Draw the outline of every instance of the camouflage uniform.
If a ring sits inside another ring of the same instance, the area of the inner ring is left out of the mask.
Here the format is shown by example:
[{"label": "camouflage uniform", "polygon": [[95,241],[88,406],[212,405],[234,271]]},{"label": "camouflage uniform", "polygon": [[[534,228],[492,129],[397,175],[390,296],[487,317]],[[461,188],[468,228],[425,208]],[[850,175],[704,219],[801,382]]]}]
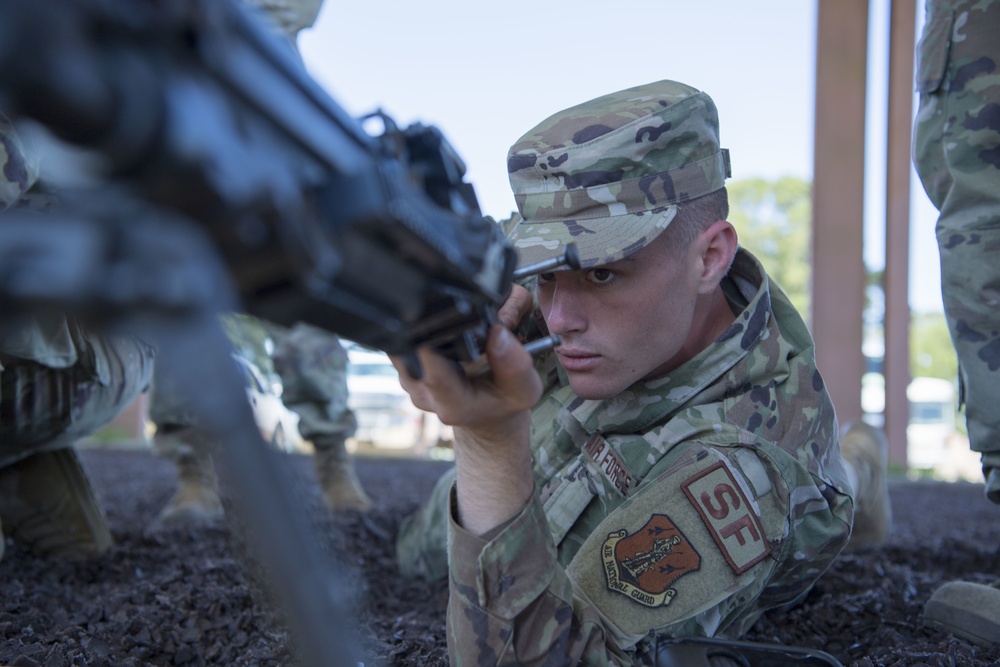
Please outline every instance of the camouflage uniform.
[{"label": "camouflage uniform", "polygon": [[346,439],[354,435],[357,428],[356,416],[348,407],[347,368],[348,356],[337,337],[328,331],[303,323],[298,323],[290,329],[283,329],[269,323],[268,328],[275,340],[273,359],[276,372],[281,376],[283,384],[282,400],[300,416],[299,433],[314,445],[316,474],[328,505],[332,508],[366,509],[371,503],[357,479],[352,462],[346,449]]},{"label": "camouflage uniform", "polygon": [[[354,434],[357,424],[354,414],[347,406],[347,354],[336,335],[301,322],[289,329],[262,321],[275,344],[272,359],[283,385],[282,402],[301,417],[298,426],[300,435],[314,445],[316,474],[328,505],[333,509],[367,509],[371,503],[357,479],[345,441]],[[181,486],[162,516],[164,520],[211,520],[222,516],[222,507],[215,493],[215,476],[211,456],[212,440],[199,430],[183,392],[167,386],[157,373],[154,379],[149,415],[158,428],[154,443],[157,453],[176,462],[181,474]]]},{"label": "camouflage uniform", "polygon": [[964,401],[971,448],[981,453],[989,498],[1000,503],[1000,359],[1000,298],[998,294],[1000,270],[992,253],[1000,247],[1000,2],[993,0],[931,0],[927,2],[927,18],[918,50],[917,85],[921,97],[914,132],[914,161],[925,191],[940,213],[936,229],[940,253],[944,307],[960,366],[960,402]]},{"label": "camouflage uniform", "polygon": [[[926,192],[940,213],[936,228],[941,261],[942,293],[945,312],[959,363],[959,404],[964,403],[971,449],[981,453],[987,498],[1000,504],[1000,333],[997,298],[1000,273],[992,253],[1000,246],[1000,0],[927,0],[925,26],[917,51],[916,81],[920,102],[914,129],[914,163]],[[987,647],[1000,638],[1000,589],[975,582],[951,581],[938,588],[924,605],[923,624]]]},{"label": "camouflage uniform", "polygon": [[[0,516],[8,533],[43,554],[72,555],[99,553],[111,545],[110,532],[72,447],[77,440],[93,434],[113,419],[149,386],[154,350],[136,337],[106,336],[85,330],[75,320],[51,312],[18,319],[10,318],[0,326]],[[44,212],[57,204],[53,195],[33,189],[39,176],[37,157],[24,146],[15,128],[0,114],[0,211],[16,208],[26,215],[38,215],[38,225],[45,225]]]},{"label": "camouflage uniform", "polygon": [[[650,656],[658,637],[740,636],[763,611],[801,598],[847,543],[854,513],[832,405],[815,363],[812,340],[801,317],[751,253],[739,250],[723,288],[736,317],[729,329],[712,344],[666,376],[638,382],[612,399],[587,401],[575,396],[553,354],[540,363],[547,389],[532,415],[534,497],[517,515],[480,538],[462,529],[452,517],[453,476],[442,478],[428,505],[403,525],[397,547],[402,572],[432,577],[450,573],[448,636],[453,665],[542,664],[546,656],[558,656],[568,664],[633,664]],[[554,115],[513,146],[507,164],[523,221],[512,233],[524,264],[557,254],[565,241],[578,241],[585,265],[603,265],[643,247],[675,218],[678,204],[723,188],[729,155],[718,148],[717,116],[711,98],[679,83],[660,82],[607,96]]]}]

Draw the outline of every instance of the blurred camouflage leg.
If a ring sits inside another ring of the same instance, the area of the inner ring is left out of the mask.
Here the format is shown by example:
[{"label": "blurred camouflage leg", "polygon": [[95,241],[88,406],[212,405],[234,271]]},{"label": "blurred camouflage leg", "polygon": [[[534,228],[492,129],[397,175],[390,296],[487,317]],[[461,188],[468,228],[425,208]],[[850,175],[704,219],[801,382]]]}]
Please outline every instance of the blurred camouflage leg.
[{"label": "blurred camouflage leg", "polygon": [[861,549],[881,546],[887,538],[891,527],[891,508],[887,480],[887,443],[882,432],[862,422],[858,422],[850,426],[839,442],[841,451],[854,487],[855,514],[852,534],[845,551],[849,552]]},{"label": "blurred camouflage leg", "polygon": [[340,435],[313,439],[315,449],[314,460],[316,476],[327,507],[334,511],[348,509],[364,511],[371,508],[372,502],[363,489],[357,477],[352,460],[346,449],[345,438]]},{"label": "blurred camouflage leg", "polygon": [[215,474],[208,443],[202,441],[193,428],[186,428],[179,431],[169,431],[162,435],[158,433],[156,446],[159,451],[168,453],[177,466],[178,480],[178,489],[158,517],[162,524],[208,524],[221,519],[225,513],[217,491]]},{"label": "blurred camouflage leg", "polygon": [[37,453],[0,469],[0,515],[8,535],[27,546],[36,555],[63,557],[90,557],[102,555],[111,547],[113,540],[104,515],[75,451],[70,447]]},{"label": "blurred camouflage leg", "polygon": [[945,584],[936,590],[926,604],[923,619],[924,625],[949,633],[976,644],[987,647],[994,643],[1000,642],[1000,588],[967,582],[955,581]]}]

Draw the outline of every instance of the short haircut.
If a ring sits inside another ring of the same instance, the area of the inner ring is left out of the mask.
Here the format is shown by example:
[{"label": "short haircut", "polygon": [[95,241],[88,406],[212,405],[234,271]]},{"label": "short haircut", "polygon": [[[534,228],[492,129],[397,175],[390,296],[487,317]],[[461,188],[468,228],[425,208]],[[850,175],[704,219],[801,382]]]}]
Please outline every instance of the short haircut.
[{"label": "short haircut", "polygon": [[702,231],[715,222],[728,219],[729,211],[728,193],[725,187],[678,205],[678,211],[664,233],[668,234],[669,244],[671,248],[679,251],[687,248]]}]

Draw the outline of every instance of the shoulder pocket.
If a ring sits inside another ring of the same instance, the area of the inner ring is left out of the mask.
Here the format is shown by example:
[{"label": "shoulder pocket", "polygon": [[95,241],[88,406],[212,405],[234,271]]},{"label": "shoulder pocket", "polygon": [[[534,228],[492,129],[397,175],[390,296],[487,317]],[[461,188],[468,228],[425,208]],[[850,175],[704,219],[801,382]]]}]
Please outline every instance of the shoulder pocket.
[{"label": "shoulder pocket", "polygon": [[922,35],[917,48],[916,79],[916,91],[922,94],[932,94],[941,88],[945,77],[954,21],[954,11],[940,11],[929,17],[924,26]]}]

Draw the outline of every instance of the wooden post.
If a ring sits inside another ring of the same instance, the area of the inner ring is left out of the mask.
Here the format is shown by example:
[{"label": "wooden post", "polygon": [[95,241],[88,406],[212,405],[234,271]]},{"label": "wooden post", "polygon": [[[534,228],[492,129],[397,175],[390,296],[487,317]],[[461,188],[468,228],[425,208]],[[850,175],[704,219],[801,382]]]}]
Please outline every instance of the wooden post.
[{"label": "wooden post", "polygon": [[865,271],[863,256],[864,163],[868,9],[868,0],[821,0],[817,3],[816,92],[814,155],[812,254],[812,330],[816,343],[817,362],[832,397],[841,425],[859,420],[862,415],[860,396],[864,362],[862,351],[862,314],[864,303]]},{"label": "wooden post", "polygon": [[906,390],[910,380],[909,353],[910,314],[908,301],[911,147],[913,84],[916,14],[915,0],[891,0],[889,52],[889,75],[886,183],[886,260],[884,289],[885,293],[885,432],[888,440],[890,464],[905,467],[907,462],[906,430],[909,419],[909,407]]}]

